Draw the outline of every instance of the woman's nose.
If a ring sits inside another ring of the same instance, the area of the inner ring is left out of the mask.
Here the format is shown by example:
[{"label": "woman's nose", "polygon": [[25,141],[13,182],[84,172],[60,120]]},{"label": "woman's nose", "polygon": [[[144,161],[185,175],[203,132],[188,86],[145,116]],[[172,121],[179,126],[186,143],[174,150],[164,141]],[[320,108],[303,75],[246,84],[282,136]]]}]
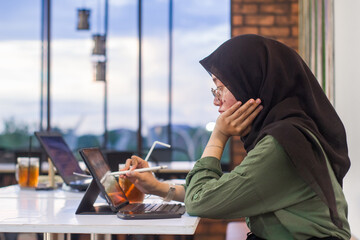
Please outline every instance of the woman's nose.
[{"label": "woman's nose", "polygon": [[216,106],[220,106],[221,102],[219,98],[218,97],[214,97],[213,104]]}]

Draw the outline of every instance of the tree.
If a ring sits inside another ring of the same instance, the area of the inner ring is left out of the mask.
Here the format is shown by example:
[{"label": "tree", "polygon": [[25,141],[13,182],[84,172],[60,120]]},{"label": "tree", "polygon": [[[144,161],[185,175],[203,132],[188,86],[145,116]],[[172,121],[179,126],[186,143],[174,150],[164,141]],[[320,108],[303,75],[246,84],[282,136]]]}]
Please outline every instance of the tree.
[{"label": "tree", "polygon": [[14,118],[10,116],[10,118],[3,121],[4,125],[4,129],[1,135],[0,136],[0,147],[6,149],[15,149],[24,148],[28,147],[29,143],[29,127],[26,123],[22,123],[16,122]]}]

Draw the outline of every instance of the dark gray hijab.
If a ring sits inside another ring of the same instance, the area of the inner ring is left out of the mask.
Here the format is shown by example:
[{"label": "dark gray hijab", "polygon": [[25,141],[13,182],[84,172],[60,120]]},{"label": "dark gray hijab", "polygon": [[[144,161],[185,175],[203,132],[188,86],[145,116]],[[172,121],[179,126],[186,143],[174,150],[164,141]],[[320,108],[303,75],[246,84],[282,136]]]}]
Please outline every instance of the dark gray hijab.
[{"label": "dark gray hijab", "polygon": [[277,41],[255,35],[240,35],[225,42],[211,54],[200,62],[205,69],[217,77],[232,93],[237,99],[244,103],[251,98],[260,98],[264,107],[253,123],[251,132],[242,139],[246,150],[250,151],[265,135],[272,135],[283,147],[291,159],[300,176],[309,184],[330,209],[331,219],[336,226],[343,227],[339,219],[333,190],[325,159],[320,147],[308,132],[313,133],[319,141],[329,160],[338,182],[342,186],[342,181],[350,166],[347,147],[345,129],[340,119],[309,68],[297,53],[292,49]]}]

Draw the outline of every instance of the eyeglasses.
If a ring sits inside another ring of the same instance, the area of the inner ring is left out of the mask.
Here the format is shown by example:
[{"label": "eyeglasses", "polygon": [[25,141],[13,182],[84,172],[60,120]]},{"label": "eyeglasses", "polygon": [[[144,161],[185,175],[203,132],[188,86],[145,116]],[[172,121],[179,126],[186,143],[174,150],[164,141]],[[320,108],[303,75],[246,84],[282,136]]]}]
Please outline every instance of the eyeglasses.
[{"label": "eyeglasses", "polygon": [[220,101],[221,100],[222,92],[222,87],[219,87],[215,89],[213,88],[211,88],[211,92],[216,99],[216,100]]}]

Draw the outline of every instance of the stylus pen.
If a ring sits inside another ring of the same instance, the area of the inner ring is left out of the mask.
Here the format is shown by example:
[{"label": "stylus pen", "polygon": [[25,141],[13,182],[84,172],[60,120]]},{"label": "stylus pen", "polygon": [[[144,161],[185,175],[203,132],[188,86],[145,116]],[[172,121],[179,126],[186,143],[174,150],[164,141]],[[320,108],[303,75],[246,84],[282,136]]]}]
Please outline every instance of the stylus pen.
[{"label": "stylus pen", "polygon": [[74,172],[73,173],[73,174],[79,176],[87,178],[92,178],[92,176],[90,175],[80,173]]},{"label": "stylus pen", "polygon": [[156,170],[163,169],[167,168],[167,166],[163,165],[164,166],[160,166],[145,168],[141,168],[133,170],[129,170],[114,172],[109,173],[108,175],[123,175],[127,173],[132,171],[137,172],[141,172],[156,171]]}]

